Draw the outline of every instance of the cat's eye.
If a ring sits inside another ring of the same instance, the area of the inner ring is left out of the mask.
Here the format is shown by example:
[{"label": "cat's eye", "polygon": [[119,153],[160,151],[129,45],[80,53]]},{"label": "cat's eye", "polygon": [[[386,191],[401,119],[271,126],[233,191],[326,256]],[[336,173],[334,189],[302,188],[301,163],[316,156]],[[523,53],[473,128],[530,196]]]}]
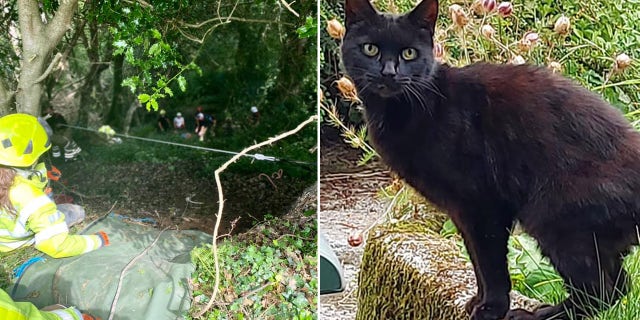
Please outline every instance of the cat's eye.
[{"label": "cat's eye", "polygon": [[363,45],[363,50],[364,54],[370,57],[373,57],[377,55],[379,51],[378,47],[376,45],[369,43],[367,43]]},{"label": "cat's eye", "polygon": [[418,55],[417,52],[417,50],[413,48],[407,48],[402,51],[401,55],[404,60],[408,61],[416,59]]}]

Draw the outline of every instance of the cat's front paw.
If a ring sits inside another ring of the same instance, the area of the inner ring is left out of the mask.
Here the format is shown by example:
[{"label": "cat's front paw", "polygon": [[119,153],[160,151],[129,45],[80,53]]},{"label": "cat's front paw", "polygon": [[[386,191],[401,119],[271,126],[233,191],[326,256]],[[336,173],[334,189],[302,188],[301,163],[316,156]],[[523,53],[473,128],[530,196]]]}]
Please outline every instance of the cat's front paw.
[{"label": "cat's front paw", "polygon": [[476,306],[481,303],[481,299],[478,295],[474,295],[465,305],[465,310],[467,314],[471,315]]},{"label": "cat's front paw", "polygon": [[505,316],[508,310],[508,304],[497,303],[493,303],[481,302],[476,305],[471,314],[470,320],[502,320]]}]

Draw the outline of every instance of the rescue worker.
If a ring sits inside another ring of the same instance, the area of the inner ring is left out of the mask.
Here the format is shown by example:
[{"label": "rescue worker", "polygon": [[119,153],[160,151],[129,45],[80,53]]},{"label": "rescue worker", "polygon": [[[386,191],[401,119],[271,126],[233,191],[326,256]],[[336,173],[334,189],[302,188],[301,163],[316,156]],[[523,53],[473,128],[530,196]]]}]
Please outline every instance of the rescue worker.
[{"label": "rescue worker", "polygon": [[[36,162],[52,145],[45,130],[36,117],[25,114],[12,114],[0,118],[0,252],[8,252],[29,245],[34,245],[36,249],[54,258],[77,256],[110,244],[108,237],[103,231],[93,235],[70,235],[64,214],[57,209],[56,205],[44,191],[47,181],[44,165]],[[21,319],[56,319],[93,319],[88,315],[84,315],[73,307],[42,312],[30,303],[15,302],[4,291],[0,290],[0,319],[16,320]]]}]

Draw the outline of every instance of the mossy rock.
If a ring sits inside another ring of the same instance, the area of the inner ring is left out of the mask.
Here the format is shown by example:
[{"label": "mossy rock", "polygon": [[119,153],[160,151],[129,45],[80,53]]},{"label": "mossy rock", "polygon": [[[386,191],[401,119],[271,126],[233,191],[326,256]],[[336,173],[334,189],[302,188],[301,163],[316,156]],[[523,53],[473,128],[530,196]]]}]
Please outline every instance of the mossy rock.
[{"label": "mossy rock", "polygon": [[[356,320],[386,319],[396,319],[467,320],[468,316],[464,310],[464,304],[476,293],[476,282],[471,263],[462,257],[459,249],[453,240],[443,238],[422,223],[402,223],[380,225],[371,230],[365,248],[358,281],[358,308]],[[520,295],[512,294],[512,307],[521,307],[530,309],[538,303]]]}]

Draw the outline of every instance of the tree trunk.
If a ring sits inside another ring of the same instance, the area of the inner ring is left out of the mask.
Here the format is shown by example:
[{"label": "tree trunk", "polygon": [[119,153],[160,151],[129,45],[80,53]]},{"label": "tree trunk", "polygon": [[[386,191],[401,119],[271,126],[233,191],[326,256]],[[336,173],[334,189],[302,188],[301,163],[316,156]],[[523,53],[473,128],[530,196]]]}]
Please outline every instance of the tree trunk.
[{"label": "tree trunk", "polygon": [[[68,0],[60,2],[53,18],[45,25],[42,20],[38,1],[32,0],[18,0],[19,22],[22,41],[21,68],[18,85],[16,92],[17,112],[39,115],[41,110],[40,102],[43,86],[42,82],[49,74],[59,59],[52,59],[51,54],[70,26],[77,4],[78,0]],[[46,63],[50,63],[49,67],[45,69]]]},{"label": "tree trunk", "polygon": [[123,80],[123,75],[124,55],[121,54],[114,57],[113,66],[113,84],[111,105],[104,117],[105,123],[111,125],[116,130],[125,128],[125,123],[122,116],[124,112],[123,108],[122,97],[123,88],[121,84]]},{"label": "tree trunk", "polygon": [[123,122],[123,129],[122,133],[126,135],[128,134],[131,126],[132,120],[137,109],[141,107],[141,106],[137,100],[136,101],[136,102],[132,104],[131,105],[128,110],[126,114],[125,118]]},{"label": "tree trunk", "polygon": [[99,37],[99,33],[97,21],[91,21],[89,24],[89,38],[86,38],[85,33],[82,33],[87,52],[90,67],[83,84],[79,91],[80,93],[80,105],[82,108],[80,111],[80,119],[79,123],[89,125],[90,119],[94,119],[97,114],[102,116],[106,104],[97,102],[102,99],[100,90],[95,90],[99,83],[100,76],[103,71],[107,69],[109,65],[101,62],[99,50],[100,46]]}]

